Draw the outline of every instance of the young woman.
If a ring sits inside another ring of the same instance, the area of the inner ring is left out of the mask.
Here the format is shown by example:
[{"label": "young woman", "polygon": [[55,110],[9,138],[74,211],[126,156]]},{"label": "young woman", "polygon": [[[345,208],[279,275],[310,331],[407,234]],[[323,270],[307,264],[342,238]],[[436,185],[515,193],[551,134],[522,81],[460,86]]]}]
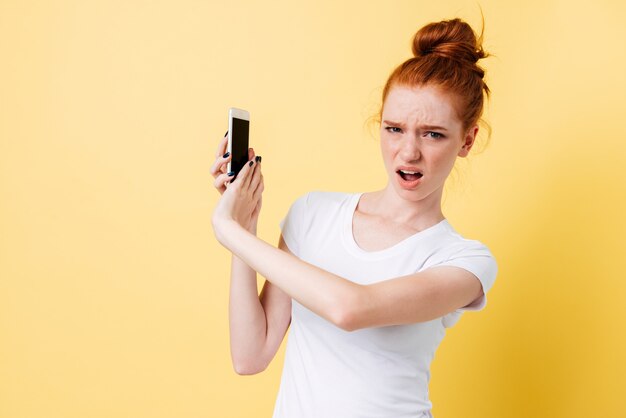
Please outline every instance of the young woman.
[{"label": "young woman", "polygon": [[[232,253],[230,305],[231,354],[236,372],[252,375],[266,369],[291,325],[280,388],[273,418],[432,417],[428,391],[430,362],[448,327],[452,326],[465,310],[481,310],[486,304],[486,292],[493,286],[498,266],[488,248],[479,241],[466,239],[455,231],[441,211],[442,189],[457,157],[466,157],[474,143],[483,107],[483,96],[490,94],[477,61],[487,55],[469,25],[459,19],[428,24],[416,33],[413,46],[414,57],[398,66],[385,85],[380,116],[381,150],[389,181],[384,189],[363,193],[311,192],[297,198],[282,221],[278,249],[255,236],[263,189],[260,158],[250,149],[250,161],[232,183],[225,168],[230,157],[224,154],[227,138],[221,141],[212,170],[217,190],[222,194],[211,219],[217,240]],[[257,295],[256,272],[267,278],[261,294]]]}]

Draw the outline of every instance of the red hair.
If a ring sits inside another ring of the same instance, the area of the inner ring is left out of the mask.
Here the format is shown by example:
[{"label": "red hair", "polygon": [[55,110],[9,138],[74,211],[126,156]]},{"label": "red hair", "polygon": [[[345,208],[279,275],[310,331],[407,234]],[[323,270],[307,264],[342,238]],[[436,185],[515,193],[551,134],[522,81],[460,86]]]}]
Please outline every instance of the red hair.
[{"label": "red hair", "polygon": [[484,20],[481,35],[477,38],[471,27],[459,18],[430,23],[418,30],[414,37],[412,48],[414,56],[398,66],[391,74],[384,88],[382,96],[382,105],[378,116],[382,116],[382,109],[390,89],[394,86],[403,86],[414,87],[427,85],[435,85],[456,96],[457,100],[456,107],[458,115],[462,123],[464,131],[478,122],[483,113],[483,93],[488,99],[490,91],[483,79],[485,74],[484,69],[477,65],[477,60],[490,56],[482,49],[482,42],[484,27]]}]

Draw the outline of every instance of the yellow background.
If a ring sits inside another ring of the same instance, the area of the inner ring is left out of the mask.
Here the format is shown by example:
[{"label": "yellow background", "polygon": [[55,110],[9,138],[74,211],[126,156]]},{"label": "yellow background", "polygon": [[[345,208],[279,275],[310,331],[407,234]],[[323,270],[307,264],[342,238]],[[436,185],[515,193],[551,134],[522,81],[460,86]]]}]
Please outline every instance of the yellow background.
[{"label": "yellow background", "polygon": [[[237,376],[230,364],[227,309],[230,256],[212,235],[210,216],[218,198],[209,173],[217,145],[227,128],[228,106],[250,110],[252,143],[263,159],[265,189],[259,236],[276,245],[280,221],[295,198],[308,190],[371,191],[386,183],[376,131],[365,122],[377,109],[381,89],[391,69],[410,56],[410,37],[424,23],[459,16],[480,30],[480,8],[476,1],[53,1],[0,1],[0,418],[147,417],[271,417],[281,371],[284,345],[266,372],[253,376]],[[489,147],[458,166],[445,196],[444,214],[462,234],[488,244],[501,268],[485,311],[467,313],[448,333],[433,361],[430,394],[435,418],[622,417],[626,408],[626,314],[624,270],[626,223],[624,73],[626,62],[626,6],[617,1],[480,1],[485,18],[485,48],[495,56],[482,61],[493,96],[485,117],[494,129]]]}]

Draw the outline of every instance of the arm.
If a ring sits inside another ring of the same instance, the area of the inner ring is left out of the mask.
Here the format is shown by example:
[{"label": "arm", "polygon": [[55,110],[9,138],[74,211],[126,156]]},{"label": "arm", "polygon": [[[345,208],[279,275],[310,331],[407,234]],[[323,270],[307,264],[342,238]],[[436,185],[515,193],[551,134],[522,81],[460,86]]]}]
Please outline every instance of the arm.
[{"label": "arm", "polygon": [[468,305],[483,294],[482,284],[474,274],[462,268],[453,266],[430,267],[424,271],[376,283],[366,286],[363,298],[360,304],[353,308],[349,325],[353,329],[378,326],[403,324],[429,321],[435,319]]},{"label": "arm", "polygon": [[348,331],[369,327],[420,322],[434,319],[467,305],[482,294],[482,287],[477,277],[462,268],[450,266],[443,266],[365,286],[353,282],[305,262],[290,254],[283,252],[248,232],[235,221],[225,222],[220,232],[216,230],[220,242],[247,264],[304,306],[341,328]]},{"label": "arm", "polygon": [[[232,260],[231,281],[229,307],[229,316],[231,356],[234,368],[237,373],[243,375],[255,374],[265,370],[275,355],[283,339],[291,320],[291,298],[281,290],[270,282],[266,280],[260,295],[257,294],[256,272],[237,256],[233,253]],[[281,235],[279,242],[279,249],[291,254],[284,242]]]},{"label": "arm", "polygon": [[[229,320],[231,356],[234,369],[239,374],[254,374],[263,371],[272,360],[283,339],[291,319],[291,298],[267,280],[258,296],[256,272],[237,256],[233,253],[231,264],[231,276],[229,298]],[[211,173],[215,179],[214,185],[220,194],[224,194],[231,179],[226,170],[227,164],[233,157],[225,154],[228,138],[226,134],[219,144],[215,157],[216,159],[211,169]],[[247,214],[247,228],[254,237],[256,235],[257,223],[261,205],[261,193],[251,206],[255,210]],[[256,188],[261,192],[263,188],[262,175],[258,172],[256,178]],[[282,250],[289,252],[281,236],[278,247]],[[255,159],[255,152],[249,148],[249,160]]]},{"label": "arm", "polygon": [[234,254],[236,254],[247,264],[285,292],[312,311],[340,327],[343,322],[342,316],[346,306],[352,306],[355,302],[349,302],[348,298],[356,298],[360,293],[361,286],[301,260],[276,248],[246,231],[236,221],[223,222],[223,227],[215,230],[218,240]]},{"label": "arm", "polygon": [[260,166],[252,161],[242,168],[237,179],[226,190],[215,208],[212,219],[214,233],[219,242],[254,270],[258,272],[288,295],[309,309],[342,329],[349,331],[368,327],[428,321],[467,305],[478,297],[482,291],[480,282],[476,276],[462,268],[453,266],[441,266],[367,286],[363,286],[324,270],[276,248],[247,231],[242,225],[248,225],[254,210],[260,202],[263,187]]}]

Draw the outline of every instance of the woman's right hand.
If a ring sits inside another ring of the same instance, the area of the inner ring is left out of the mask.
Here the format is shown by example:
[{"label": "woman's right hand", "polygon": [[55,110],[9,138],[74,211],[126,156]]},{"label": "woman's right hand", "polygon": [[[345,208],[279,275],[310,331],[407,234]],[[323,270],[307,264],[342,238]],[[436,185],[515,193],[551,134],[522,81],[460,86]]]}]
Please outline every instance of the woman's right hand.
[{"label": "woman's right hand", "polygon": [[[228,136],[228,131],[218,145],[215,157],[216,157],[210,171],[215,180],[213,184],[219,193],[223,194],[226,189],[226,184],[230,182],[233,176],[228,176],[227,169],[227,163],[232,160],[232,155],[224,156],[227,152]],[[255,154],[253,149],[249,148],[248,160],[251,160],[255,158]]]},{"label": "woman's right hand", "polygon": [[[227,163],[232,160],[232,155],[224,156],[227,152],[228,138],[228,131],[218,145],[215,156],[215,160],[210,171],[215,180],[213,184],[214,186],[220,194],[224,193],[233,176],[229,176],[227,172]],[[261,198],[253,212],[250,225],[249,232],[256,234],[258,219],[262,204],[262,200]],[[256,157],[253,148],[249,148],[248,155],[248,161],[252,160]],[[263,183],[263,179],[261,175],[261,183]]]}]

